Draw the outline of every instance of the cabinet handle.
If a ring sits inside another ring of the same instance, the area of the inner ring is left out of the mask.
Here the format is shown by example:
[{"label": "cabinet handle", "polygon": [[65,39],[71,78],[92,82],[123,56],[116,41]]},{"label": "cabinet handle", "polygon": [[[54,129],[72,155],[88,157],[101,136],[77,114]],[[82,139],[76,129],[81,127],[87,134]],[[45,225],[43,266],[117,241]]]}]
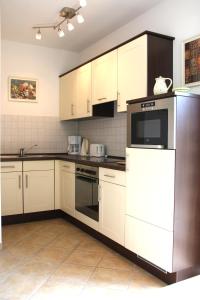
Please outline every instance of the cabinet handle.
[{"label": "cabinet handle", "polygon": [[126,172],[129,171],[129,156],[130,155],[126,154]]},{"label": "cabinet handle", "polygon": [[26,174],[25,176],[26,188],[28,188],[28,175]]},{"label": "cabinet handle", "polygon": [[75,105],[71,104],[71,114],[73,117],[74,113],[73,106]]},{"label": "cabinet handle", "polygon": [[118,90],[117,95],[117,105],[119,108],[121,104],[120,103],[120,92]]},{"label": "cabinet handle", "polygon": [[88,98],[87,101],[87,113],[90,113],[90,102]]},{"label": "cabinet handle", "polygon": [[111,178],[115,178],[117,176],[113,175],[106,174],[103,176]]},{"label": "cabinet handle", "polygon": [[100,98],[96,99],[99,101],[106,100],[108,98],[105,97]]},{"label": "cabinet handle", "polygon": [[68,166],[64,165],[63,167],[66,168],[68,168],[69,170],[70,166]]},{"label": "cabinet handle", "polygon": [[19,185],[19,189],[21,189],[21,176],[20,174],[18,178],[19,182],[18,180]]},{"label": "cabinet handle", "polygon": [[7,165],[9,166],[1,166],[2,170],[4,168],[15,168],[15,166],[11,165]]},{"label": "cabinet handle", "polygon": [[99,184],[98,189],[98,202],[102,201],[101,200],[101,186]]}]

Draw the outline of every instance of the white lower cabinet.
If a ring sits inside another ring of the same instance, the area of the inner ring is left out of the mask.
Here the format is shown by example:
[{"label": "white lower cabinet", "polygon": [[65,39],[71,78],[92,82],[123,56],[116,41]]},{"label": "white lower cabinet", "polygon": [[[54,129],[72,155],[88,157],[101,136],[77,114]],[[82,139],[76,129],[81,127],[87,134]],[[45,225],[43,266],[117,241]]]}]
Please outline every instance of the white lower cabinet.
[{"label": "white lower cabinet", "polygon": [[124,234],[125,212],[125,186],[118,185],[119,179],[123,181],[122,177],[125,177],[125,172],[100,168],[100,172],[99,195],[99,229],[101,233],[120,244],[124,246]]},{"label": "white lower cabinet", "polygon": [[70,162],[61,162],[61,168],[60,181],[61,187],[60,185],[61,191],[61,209],[65,212],[72,216],[75,216],[75,164]]},{"label": "white lower cabinet", "polygon": [[54,210],[55,206],[54,201],[54,161],[25,161],[23,165],[23,169],[24,197],[24,213],[27,213],[43,211]]},{"label": "white lower cabinet", "polygon": [[2,216],[20,214],[24,213],[23,212],[22,189],[22,172],[11,172],[7,173],[2,173],[1,176],[1,204]]},{"label": "white lower cabinet", "polygon": [[169,272],[172,272],[173,243],[173,232],[171,232],[153,225],[149,224],[130,216],[126,216],[125,231],[125,247],[139,255],[141,257],[152,263],[160,268]]},{"label": "white lower cabinet", "polygon": [[53,210],[54,208],[54,172],[53,170],[50,170],[46,171],[34,171],[24,172],[24,213],[38,212],[41,211]]}]

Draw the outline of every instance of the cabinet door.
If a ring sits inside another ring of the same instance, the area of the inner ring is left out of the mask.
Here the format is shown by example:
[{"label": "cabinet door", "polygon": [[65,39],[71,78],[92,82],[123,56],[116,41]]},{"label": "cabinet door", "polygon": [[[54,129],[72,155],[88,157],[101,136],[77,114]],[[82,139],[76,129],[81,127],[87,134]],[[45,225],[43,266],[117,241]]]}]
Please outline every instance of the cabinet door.
[{"label": "cabinet door", "polygon": [[107,182],[102,181],[100,182],[99,193],[100,193],[99,198],[100,221],[100,229],[101,233],[105,235],[120,244],[124,246],[124,233],[125,211],[125,187]]},{"label": "cabinet door", "polygon": [[22,172],[11,172],[7,173],[2,173],[1,176],[1,194],[2,216],[20,214],[24,213],[23,212],[22,189]]},{"label": "cabinet door", "polygon": [[134,218],[135,217],[126,216],[125,231],[125,247],[145,259],[159,267],[169,272],[172,272],[173,244],[173,232],[171,232],[153,225]]},{"label": "cabinet door", "polygon": [[158,226],[168,230],[173,230],[174,197],[174,182],[175,160],[175,150],[140,149],[127,148],[127,171],[126,173],[127,185],[126,214]]},{"label": "cabinet door", "polygon": [[117,50],[112,51],[98,58],[92,62],[92,104],[98,104],[115,100],[117,99]]},{"label": "cabinet door", "polygon": [[54,172],[53,170],[49,170],[47,171],[34,171],[24,172],[23,176],[24,184],[24,212],[26,213],[43,211],[54,210]]},{"label": "cabinet door", "polygon": [[77,89],[77,70],[75,70],[64,76],[60,78],[60,119],[63,120],[72,119],[76,117],[76,109]]},{"label": "cabinet door", "polygon": [[139,98],[147,96],[147,35],[145,35],[119,48],[118,49],[118,110],[119,112],[127,110],[126,100]]},{"label": "cabinet door", "polygon": [[65,212],[72,216],[76,215],[75,214],[75,175],[76,174],[72,173],[65,171],[67,170],[61,169],[61,209]]},{"label": "cabinet door", "polygon": [[76,116],[79,118],[85,117],[92,116],[91,97],[91,63],[89,63],[81,67],[77,70],[77,97]]}]

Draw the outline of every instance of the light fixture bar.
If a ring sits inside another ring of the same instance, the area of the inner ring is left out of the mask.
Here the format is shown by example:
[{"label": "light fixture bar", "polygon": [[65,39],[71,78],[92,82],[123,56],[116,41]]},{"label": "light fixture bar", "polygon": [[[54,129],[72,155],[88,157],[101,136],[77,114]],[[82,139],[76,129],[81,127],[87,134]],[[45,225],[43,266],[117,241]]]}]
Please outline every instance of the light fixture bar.
[{"label": "light fixture bar", "polygon": [[[55,30],[60,28],[61,25],[66,21],[67,21],[68,30],[71,31],[74,29],[74,25],[68,21],[70,20],[79,14],[79,10],[86,6],[87,3],[86,0],[82,1],[79,1],[80,4],[78,8],[76,9],[69,7],[64,7],[60,12],[60,17],[64,18],[61,21],[56,24],[52,25],[40,25],[34,26],[31,28],[39,30],[42,29],[48,29],[50,28]],[[78,23],[82,23],[84,22],[84,18],[80,15],[79,19],[80,19]]]}]

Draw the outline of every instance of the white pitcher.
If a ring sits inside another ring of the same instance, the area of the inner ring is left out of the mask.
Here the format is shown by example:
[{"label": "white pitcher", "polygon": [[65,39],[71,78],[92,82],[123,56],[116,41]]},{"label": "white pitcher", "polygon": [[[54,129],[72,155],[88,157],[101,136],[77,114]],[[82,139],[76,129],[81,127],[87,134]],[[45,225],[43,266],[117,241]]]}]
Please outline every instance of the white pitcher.
[{"label": "white pitcher", "polygon": [[[161,76],[160,76],[154,80],[156,80],[156,82],[154,86],[154,90],[153,88],[154,95],[157,95],[167,93],[172,84],[172,79],[168,78],[164,78]],[[170,82],[168,86],[167,87],[166,80],[169,80]]]}]

